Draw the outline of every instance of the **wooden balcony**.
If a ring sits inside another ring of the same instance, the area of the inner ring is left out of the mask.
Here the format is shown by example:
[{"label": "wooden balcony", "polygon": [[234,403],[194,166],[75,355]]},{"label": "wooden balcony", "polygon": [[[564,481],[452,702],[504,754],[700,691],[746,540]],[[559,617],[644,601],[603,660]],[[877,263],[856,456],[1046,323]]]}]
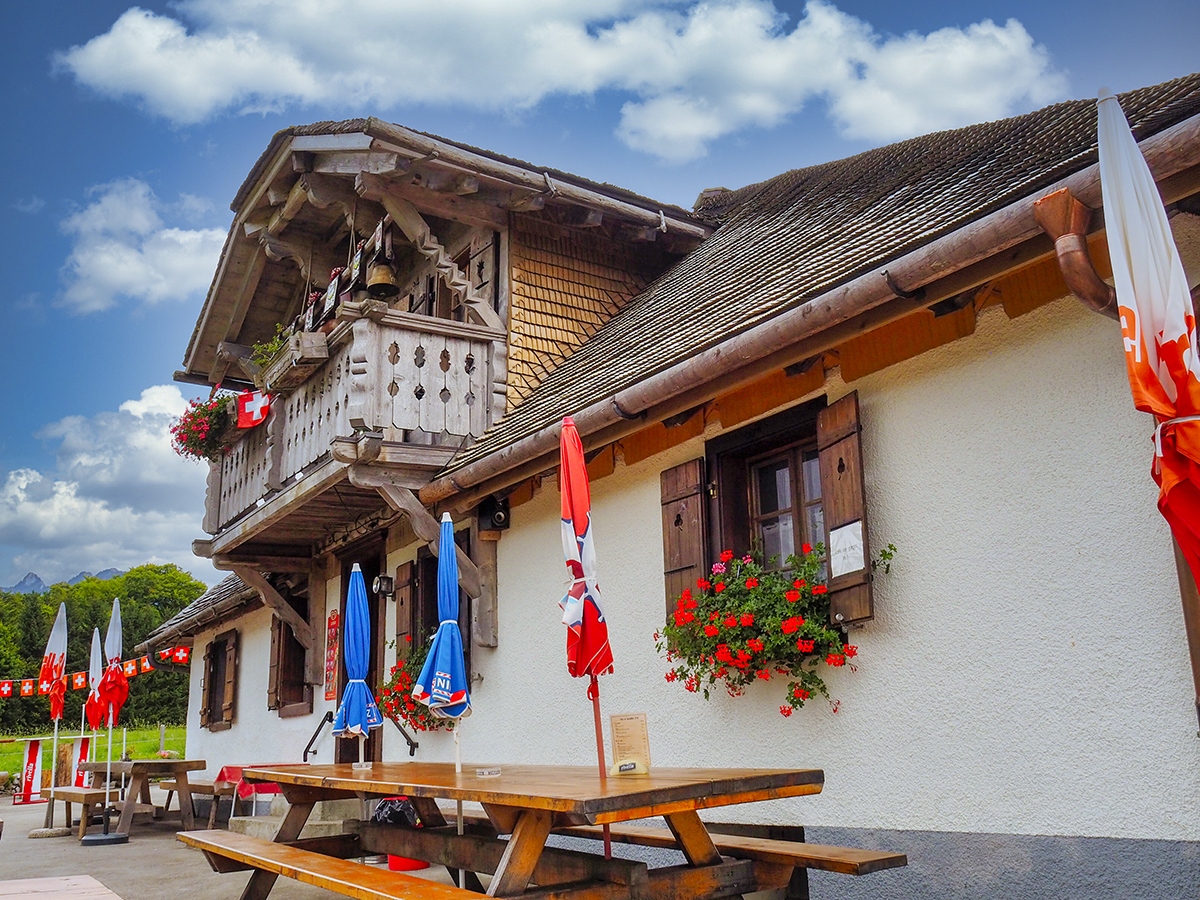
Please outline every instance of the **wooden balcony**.
[{"label": "wooden balcony", "polygon": [[[243,543],[275,525],[328,488],[346,479],[349,465],[369,466],[410,487],[420,487],[460,449],[479,437],[504,412],[506,333],[497,329],[392,310],[377,301],[341,304],[335,329],[328,336],[328,361],[301,383],[272,397],[272,411],[265,425],[249,431],[210,472],[204,529],[215,536],[217,548]],[[301,543],[310,536],[304,527],[268,536],[274,543]],[[341,519],[352,519],[355,511],[341,499]],[[379,499],[368,491],[371,504]]]}]

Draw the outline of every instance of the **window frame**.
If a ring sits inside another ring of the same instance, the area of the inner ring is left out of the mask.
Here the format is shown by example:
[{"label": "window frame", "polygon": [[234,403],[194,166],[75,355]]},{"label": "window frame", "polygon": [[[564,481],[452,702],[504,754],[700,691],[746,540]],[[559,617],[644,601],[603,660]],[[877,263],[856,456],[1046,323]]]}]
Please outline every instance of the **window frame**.
[{"label": "window frame", "polygon": [[[787,454],[792,475],[792,507],[800,535],[807,531],[806,510],[802,489],[804,452],[817,453],[817,416],[826,405],[826,397],[820,397],[709,441],[705,446],[708,496],[709,548],[711,559],[718,559],[722,550],[729,549],[739,554],[760,549],[754,527],[758,513],[757,492],[751,478],[754,466]],[[812,543],[824,542],[822,536]]]}]

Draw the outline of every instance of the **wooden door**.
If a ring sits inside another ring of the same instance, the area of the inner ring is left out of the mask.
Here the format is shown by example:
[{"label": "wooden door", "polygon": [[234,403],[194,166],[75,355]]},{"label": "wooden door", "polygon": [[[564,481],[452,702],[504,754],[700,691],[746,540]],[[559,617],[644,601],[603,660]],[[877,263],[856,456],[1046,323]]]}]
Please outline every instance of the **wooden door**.
[{"label": "wooden door", "polygon": [[[353,563],[360,565],[367,590],[367,601],[371,630],[371,650],[366,681],[376,699],[385,674],[383,668],[385,642],[386,607],[383,600],[372,591],[372,584],[383,569],[386,562],[383,541],[376,539],[356,545],[339,556],[342,563],[341,618],[344,638],[347,593]],[[335,739],[335,763],[358,762],[358,741],[346,739]],[[363,753],[363,760],[382,761],[382,741],[379,729],[372,729],[366,741]],[[345,652],[339,654],[338,695],[340,699],[346,683]]]}]

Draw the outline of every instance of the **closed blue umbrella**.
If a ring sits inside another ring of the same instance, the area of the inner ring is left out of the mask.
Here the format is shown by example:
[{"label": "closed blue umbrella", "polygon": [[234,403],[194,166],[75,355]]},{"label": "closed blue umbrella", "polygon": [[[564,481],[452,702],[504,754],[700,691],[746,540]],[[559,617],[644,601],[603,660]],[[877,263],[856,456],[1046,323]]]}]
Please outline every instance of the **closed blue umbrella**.
[{"label": "closed blue umbrella", "polygon": [[355,563],[352,567],[348,588],[343,631],[343,652],[348,679],[334,721],[333,732],[336,736],[365,738],[370,729],[380,727],[383,721],[371,691],[365,680],[368,672],[371,637],[365,582],[359,565]]},{"label": "closed blue umbrella", "polygon": [[449,513],[444,513],[441,523],[438,564],[438,607],[439,623],[422,670],[413,690],[413,698],[429,706],[434,715],[445,718],[461,718],[470,714],[470,700],[463,653],[462,638],[458,622],[459,610],[458,569],[452,522]]},{"label": "closed blue umbrella", "polygon": [[[422,670],[413,690],[413,697],[428,706],[435,715],[444,718],[460,719],[470,714],[471,706],[462,643],[462,637],[458,622],[459,612],[459,591],[457,554],[452,521],[449,513],[443,513],[439,537],[437,594],[439,623]],[[459,731],[456,726],[454,732],[456,774],[462,771]],[[457,833],[463,834],[462,800],[457,803]],[[459,870],[458,881],[460,888],[465,886],[465,870]]]}]

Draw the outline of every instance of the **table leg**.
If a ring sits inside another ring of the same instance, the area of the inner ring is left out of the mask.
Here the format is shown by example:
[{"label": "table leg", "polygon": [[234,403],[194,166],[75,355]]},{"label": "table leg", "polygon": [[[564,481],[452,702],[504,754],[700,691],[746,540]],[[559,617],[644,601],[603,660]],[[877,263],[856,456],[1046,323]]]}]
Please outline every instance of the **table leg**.
[{"label": "table leg", "polygon": [[[315,804],[313,800],[292,803],[274,839],[275,842],[287,842],[298,838]],[[259,870],[254,870],[239,900],[266,900],[278,877],[276,873]]]},{"label": "table leg", "polygon": [[488,890],[488,896],[509,896],[523,894],[529,883],[550,831],[552,822],[552,813],[548,810],[524,810],[520,816],[505,849]]},{"label": "table leg", "polygon": [[119,833],[128,834],[130,830],[134,814],[143,788],[148,790],[147,777],[145,773],[137,772],[131,775],[131,780],[125,795],[124,804],[116,831]]},{"label": "table leg", "polygon": [[696,812],[693,809],[665,815],[668,825],[689,862],[693,866],[720,864],[721,857],[707,830]]},{"label": "table leg", "polygon": [[445,826],[447,822],[433,797],[409,797],[410,801],[417,812],[422,825],[429,828]]},{"label": "table leg", "polygon": [[186,770],[181,769],[175,774],[176,790],[178,797],[183,831],[190,831],[195,829],[193,800]]}]

